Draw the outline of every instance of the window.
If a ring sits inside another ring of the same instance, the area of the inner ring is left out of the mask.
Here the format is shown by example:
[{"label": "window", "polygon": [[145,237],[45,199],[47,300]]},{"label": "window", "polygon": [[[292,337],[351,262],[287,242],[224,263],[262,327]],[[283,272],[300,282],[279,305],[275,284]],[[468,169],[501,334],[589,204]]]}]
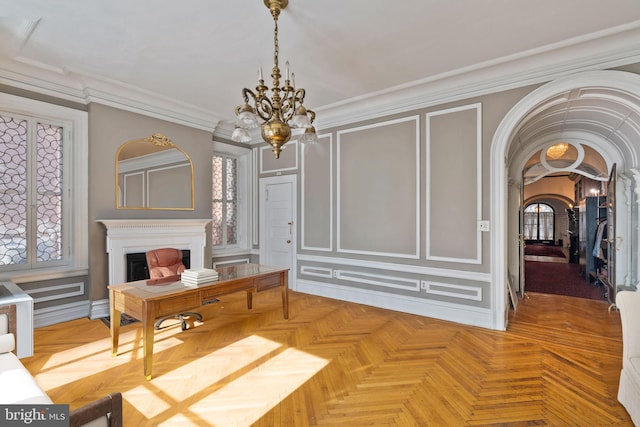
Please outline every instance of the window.
[{"label": "window", "polygon": [[238,190],[237,186],[238,172],[238,162],[236,158],[224,155],[213,155],[213,185],[212,210],[213,214],[212,231],[212,246],[223,247],[233,245],[237,245],[238,241],[237,236],[238,212]]},{"label": "window", "polygon": [[215,143],[216,151],[212,157],[212,246],[217,255],[236,250],[248,250],[248,215],[249,184],[250,180],[247,175],[249,171],[248,164],[249,150],[220,143]]},{"label": "window", "polygon": [[62,219],[63,197],[62,151],[64,127],[35,120],[10,117],[3,113],[0,117],[0,141],[2,148],[0,155],[0,166],[3,172],[0,181],[0,264],[5,265],[35,264],[62,260]]},{"label": "window", "polygon": [[554,240],[554,211],[552,207],[546,204],[538,203],[534,203],[526,206],[524,213],[524,236],[525,240]]},{"label": "window", "polygon": [[[0,93],[0,277],[18,278],[22,272],[35,279],[61,277],[53,273],[77,268],[87,270],[87,211],[86,207],[87,186],[86,112],[53,105]],[[33,275],[42,272],[42,278]]]}]

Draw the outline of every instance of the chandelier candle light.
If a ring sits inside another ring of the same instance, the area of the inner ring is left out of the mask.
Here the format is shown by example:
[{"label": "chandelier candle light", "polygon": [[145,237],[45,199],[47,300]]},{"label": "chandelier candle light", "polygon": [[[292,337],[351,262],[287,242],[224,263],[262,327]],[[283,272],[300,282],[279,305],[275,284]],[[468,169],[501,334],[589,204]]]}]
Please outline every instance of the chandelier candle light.
[{"label": "chandelier candle light", "polygon": [[261,126],[261,134],[264,141],[271,145],[272,152],[278,159],[285,143],[290,140],[293,128],[304,128],[305,132],[300,136],[299,141],[303,143],[317,143],[317,137],[313,122],[315,118],[315,113],[305,108],[303,104],[306,91],[302,88],[295,88],[295,74],[290,73],[288,60],[285,65],[285,75],[284,86],[280,87],[280,78],[282,77],[278,63],[278,18],[280,13],[288,4],[288,0],[264,0],[264,4],[269,9],[274,20],[274,65],[271,76],[273,80],[272,95],[270,99],[267,93],[269,88],[265,86],[261,67],[258,72],[258,84],[254,92],[246,87],[242,91],[244,104],[236,107],[237,124],[231,138],[237,142],[251,142],[250,129]]}]

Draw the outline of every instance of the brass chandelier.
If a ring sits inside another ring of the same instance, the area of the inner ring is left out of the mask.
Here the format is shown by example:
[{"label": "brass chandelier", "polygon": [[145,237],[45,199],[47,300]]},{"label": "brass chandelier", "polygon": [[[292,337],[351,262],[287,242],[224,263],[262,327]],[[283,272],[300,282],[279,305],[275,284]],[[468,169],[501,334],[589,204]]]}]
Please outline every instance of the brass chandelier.
[{"label": "brass chandelier", "polygon": [[[278,18],[280,13],[288,4],[288,0],[263,0],[265,5],[269,9],[274,21],[274,65],[272,71],[273,85],[271,89],[265,86],[261,67],[258,73],[258,83],[255,92],[247,88],[242,89],[244,104],[236,107],[235,112],[237,119],[236,127],[232,135],[232,140],[238,142],[247,142],[251,141],[250,129],[260,126],[262,138],[270,145],[275,157],[279,158],[283,146],[290,140],[293,128],[304,128],[305,131],[298,140],[304,143],[317,143],[317,137],[313,122],[315,118],[315,113],[305,108],[303,104],[306,90],[302,88],[295,88],[295,74],[290,73],[288,60],[285,65],[285,72],[284,85],[280,87],[281,74],[278,62],[279,49],[278,44]],[[267,94],[270,89],[272,93],[271,98]]]}]

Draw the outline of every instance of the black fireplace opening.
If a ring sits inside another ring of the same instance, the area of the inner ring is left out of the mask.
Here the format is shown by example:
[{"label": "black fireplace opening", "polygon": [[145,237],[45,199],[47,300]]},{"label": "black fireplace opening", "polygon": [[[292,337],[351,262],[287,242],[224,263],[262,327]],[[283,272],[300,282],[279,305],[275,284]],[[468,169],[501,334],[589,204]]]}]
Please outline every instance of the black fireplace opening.
[{"label": "black fireplace opening", "polygon": [[[126,254],[126,281],[128,282],[140,280],[145,280],[150,278],[146,257],[146,252],[142,252],[138,253],[130,253]],[[186,249],[182,249],[183,258],[182,261],[186,268],[190,268],[190,250]]]}]

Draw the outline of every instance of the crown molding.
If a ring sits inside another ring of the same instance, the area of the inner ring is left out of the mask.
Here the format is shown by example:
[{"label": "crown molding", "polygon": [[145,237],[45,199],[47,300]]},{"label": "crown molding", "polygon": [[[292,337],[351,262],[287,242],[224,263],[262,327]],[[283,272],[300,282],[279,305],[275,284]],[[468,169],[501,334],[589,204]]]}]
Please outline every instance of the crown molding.
[{"label": "crown molding", "polygon": [[212,132],[220,118],[201,108],[120,82],[76,70],[56,68],[39,63],[33,63],[19,57],[12,58],[0,57],[0,83],[13,87],[85,105],[93,102],[186,126]]},{"label": "crown molding", "polygon": [[26,62],[21,62],[0,56],[0,83],[13,87],[81,104],[86,104],[86,98],[82,87],[78,82],[70,81],[62,69],[58,69],[51,67],[46,67],[41,64],[37,66]]},{"label": "crown molding", "polygon": [[[314,109],[317,114],[316,128],[320,130],[410,111],[436,105],[545,82],[579,72],[610,68],[640,62],[640,20],[631,23],[535,49],[500,58],[450,72]],[[12,58],[0,57],[0,83],[86,105],[93,102],[195,128],[213,132],[215,136],[229,139],[234,125],[201,108],[128,85],[78,70],[60,69],[30,62],[20,56]]]},{"label": "crown molding", "polygon": [[407,84],[389,88],[385,90],[326,106],[313,108],[317,115],[316,128],[325,129],[432,106],[530,85],[538,84],[579,72],[606,69],[640,62],[640,20],[629,24],[571,39],[558,43],[500,58]]},{"label": "crown molding", "polygon": [[66,70],[67,75],[80,82],[84,90],[87,103],[94,102],[183,125],[202,130],[212,132],[221,118],[204,109],[127,84],[84,72],[72,70]]}]

